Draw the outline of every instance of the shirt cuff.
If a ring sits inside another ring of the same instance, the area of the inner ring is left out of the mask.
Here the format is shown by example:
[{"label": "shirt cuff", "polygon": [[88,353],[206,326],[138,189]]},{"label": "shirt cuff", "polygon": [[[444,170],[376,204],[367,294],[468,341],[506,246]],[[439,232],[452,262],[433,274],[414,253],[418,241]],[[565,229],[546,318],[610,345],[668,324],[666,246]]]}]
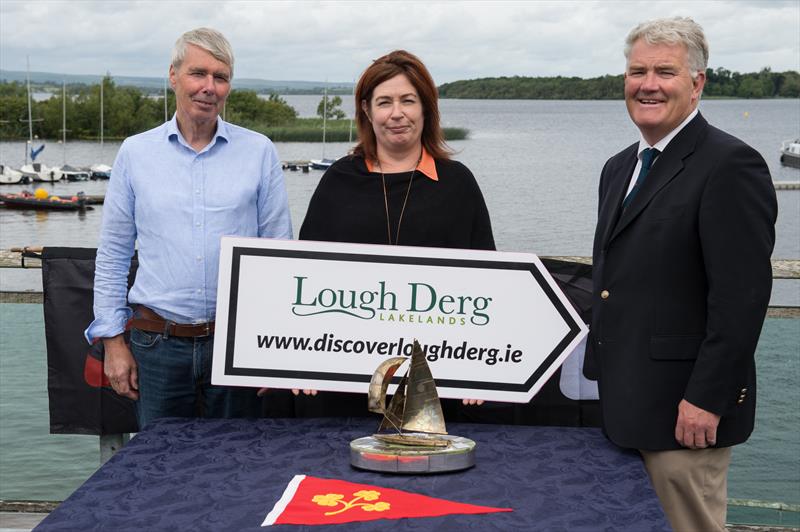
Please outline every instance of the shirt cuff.
[{"label": "shirt cuff", "polygon": [[130,308],[126,307],[125,308],[116,310],[111,317],[96,317],[84,332],[85,339],[91,344],[103,338],[110,338],[119,335],[125,331],[127,323],[134,313]]}]

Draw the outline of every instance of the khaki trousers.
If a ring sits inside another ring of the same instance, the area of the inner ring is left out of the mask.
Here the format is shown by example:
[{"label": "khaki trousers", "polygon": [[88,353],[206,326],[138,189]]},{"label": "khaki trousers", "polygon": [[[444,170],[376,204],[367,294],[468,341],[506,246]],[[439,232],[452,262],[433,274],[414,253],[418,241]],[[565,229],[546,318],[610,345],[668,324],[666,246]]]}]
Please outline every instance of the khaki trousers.
[{"label": "khaki trousers", "polygon": [[727,473],[731,457],[731,447],[726,448],[688,449],[661,451],[640,451],[650,478],[672,528],[677,532],[707,532],[726,531],[725,524],[727,508]]}]

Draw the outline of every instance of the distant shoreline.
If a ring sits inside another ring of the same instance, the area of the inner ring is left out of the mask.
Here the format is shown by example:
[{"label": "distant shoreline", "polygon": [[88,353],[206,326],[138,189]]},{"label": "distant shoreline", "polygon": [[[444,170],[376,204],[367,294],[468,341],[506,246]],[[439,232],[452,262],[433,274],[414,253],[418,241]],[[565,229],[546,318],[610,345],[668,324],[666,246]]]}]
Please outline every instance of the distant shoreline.
[{"label": "distant shoreline", "polygon": [[[607,75],[590,78],[563,76],[548,77],[518,76],[488,77],[444,83],[438,87],[441,99],[617,100],[622,98],[623,75]],[[704,97],[761,99],[766,98],[800,98],[800,71],[773,72],[769,67],[758,72],[740,73],[719,67],[715,69],[707,69]],[[326,90],[329,95],[353,95],[354,84],[350,82],[298,81],[281,81],[244,78],[233,80],[235,90],[250,90],[262,95],[272,94],[289,95],[322,95]],[[75,75],[44,72],[30,72],[31,87],[42,92],[59,93],[63,82],[72,91],[99,83],[103,77],[99,75]],[[162,95],[165,89],[165,78],[153,77],[114,76],[115,83],[121,87],[134,87],[148,95]],[[0,83],[26,83],[28,73],[20,71],[0,70]]]},{"label": "distant shoreline", "polygon": [[[65,129],[69,140],[122,139],[155,127],[167,120],[175,112],[175,94],[162,86],[161,90],[143,89],[121,83],[119,78],[103,77],[102,84],[66,83],[65,75],[64,84],[38,84],[34,90],[48,92],[52,97],[32,100],[29,110],[27,82],[0,80],[0,139],[24,140],[31,136],[43,139],[59,139]],[[296,110],[276,93],[266,95],[260,90],[236,87],[228,96],[223,115],[227,121],[262,133],[279,142],[346,142],[357,135],[341,109],[342,97],[329,94],[328,117],[327,128],[324,135],[322,121],[323,107],[321,99],[316,114],[321,118],[300,118]],[[596,78],[558,77],[539,78],[519,77],[486,78],[447,83],[439,87],[440,98],[458,100],[617,101],[623,100],[624,80],[622,75],[612,76],[608,75]],[[778,73],[765,69],[757,73],[741,74],[720,68],[707,71],[703,99],[800,99],[800,72],[790,71]],[[464,140],[469,134],[465,128],[445,129],[445,140]],[[294,87],[294,94],[304,92],[315,82],[303,82],[307,85]],[[28,125],[28,116],[32,117],[32,132]],[[339,90],[352,90],[339,84]],[[0,72],[0,78],[9,72]]]},{"label": "distant shoreline", "polygon": [[[624,82],[623,74],[584,79],[576,77],[525,77],[521,76],[486,78],[445,83],[439,87],[440,98],[475,99],[500,99],[507,100],[522,99],[545,100],[619,100],[623,98]],[[800,71],[773,72],[766,68],[759,72],[742,74],[719,67],[715,70],[707,69],[703,97],[712,98],[741,98],[748,99],[783,98],[800,98]]]}]

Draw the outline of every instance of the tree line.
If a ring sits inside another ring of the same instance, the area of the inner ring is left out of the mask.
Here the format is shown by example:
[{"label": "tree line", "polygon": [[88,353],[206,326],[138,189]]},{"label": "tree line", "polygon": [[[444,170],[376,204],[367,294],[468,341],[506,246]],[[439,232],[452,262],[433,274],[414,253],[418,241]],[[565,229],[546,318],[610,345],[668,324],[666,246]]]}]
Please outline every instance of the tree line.
[{"label": "tree line", "polygon": [[[323,116],[326,112],[327,140],[331,142],[356,141],[357,133],[341,107],[342,99],[338,96],[328,96],[327,104],[324,97],[320,100],[317,111],[319,118],[298,118],[298,112],[277,94],[264,98],[252,90],[232,90],[227,99],[223,117],[227,121],[265,134],[275,141],[288,142],[321,142],[323,137]],[[100,136],[101,85],[70,84],[45,101],[31,101],[31,114],[34,137],[41,139],[61,139],[63,119],[66,115],[66,139],[97,140]],[[175,95],[171,91],[167,93],[166,109],[163,95],[150,95],[138,88],[129,86],[118,86],[109,75],[102,80],[103,134],[104,139],[122,139],[158,126],[173,115],[175,110]],[[29,135],[28,124],[28,102],[26,85],[18,82],[0,82],[0,140],[27,139]],[[444,128],[447,140],[459,140],[467,137],[468,131],[462,128]]]},{"label": "tree line", "polygon": [[[602,100],[620,99],[623,95],[623,75],[608,75],[589,79],[574,77],[506,77],[456,81],[439,86],[440,97],[472,99],[531,99]],[[101,85],[70,84],[66,86],[66,98],[59,92],[45,101],[32,101],[33,134],[39,138],[58,139],[62,137],[62,117],[66,115],[66,139],[96,139],[100,137]],[[252,90],[233,90],[227,99],[224,117],[227,121],[262,132],[283,132],[291,138],[315,139],[321,135],[321,127],[311,119],[298,119],[296,110],[279,96],[274,94],[265,99]],[[109,75],[102,79],[103,134],[105,138],[121,139],[157,126],[165,121],[164,95],[152,96],[132,86],[118,86]],[[772,72],[768,67],[756,73],[739,74],[721,67],[707,70],[704,97],[757,98],[800,98],[800,74],[796,71]],[[27,87],[20,82],[0,83],[0,139],[28,139]],[[330,130],[341,129],[340,135],[344,135],[344,126],[338,127],[336,123],[344,118],[340,96],[329,97],[327,107],[322,99],[316,113],[321,117],[327,110]],[[166,116],[171,117],[175,110],[175,95],[170,90],[166,97]]]},{"label": "tree line", "polygon": [[[542,99],[565,100],[610,100],[623,98],[624,77],[620,75],[608,75],[586,79],[575,77],[525,77],[521,76],[488,78],[458,81],[444,84],[439,87],[440,98],[477,99]],[[715,70],[709,68],[706,72],[707,79],[703,93],[704,97],[759,98],[800,98],[800,71],[772,72],[770,68],[764,68],[760,72],[743,74],[720,67]]]},{"label": "tree line", "polygon": [[[61,90],[45,101],[31,101],[31,117],[33,121],[33,134],[39,138],[62,139],[63,116],[66,116],[66,138],[71,139],[96,139],[100,137],[101,106],[101,85],[70,84],[65,87],[66,99]],[[134,87],[116,85],[111,76],[105,76],[102,83],[103,137],[121,139],[157,126],[165,121],[165,109],[164,96],[151,96]],[[233,90],[226,101],[225,119],[245,127],[264,126],[282,126],[292,123],[297,117],[297,111],[277,95],[272,95],[267,99],[261,98],[252,90]],[[28,102],[26,85],[17,82],[0,83],[0,139],[28,138]],[[170,90],[167,95],[166,116],[170,118],[175,110],[175,95]]]}]

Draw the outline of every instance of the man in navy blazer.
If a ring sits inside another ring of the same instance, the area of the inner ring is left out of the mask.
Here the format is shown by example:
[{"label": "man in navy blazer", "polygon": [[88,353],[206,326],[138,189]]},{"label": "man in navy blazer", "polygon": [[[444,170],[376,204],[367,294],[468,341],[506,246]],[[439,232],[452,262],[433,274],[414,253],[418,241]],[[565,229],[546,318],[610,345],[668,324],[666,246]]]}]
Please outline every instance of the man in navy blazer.
[{"label": "man in navy blazer", "polygon": [[774,188],[767,165],[758,152],[738,139],[708,124],[697,108],[705,81],[709,49],[701,27],[689,18],[673,18],[646,22],[633,29],[626,40],[625,98],[628,112],[641,133],[641,140],[609,159],[602,171],[599,189],[599,212],[593,252],[593,318],[585,374],[598,380],[604,430],[611,441],[623,447],[639,449],[658,495],[674,530],[724,530],[730,447],[748,439],[754,425],[756,380],[754,354],[771,293],[771,262],[777,206]]}]

